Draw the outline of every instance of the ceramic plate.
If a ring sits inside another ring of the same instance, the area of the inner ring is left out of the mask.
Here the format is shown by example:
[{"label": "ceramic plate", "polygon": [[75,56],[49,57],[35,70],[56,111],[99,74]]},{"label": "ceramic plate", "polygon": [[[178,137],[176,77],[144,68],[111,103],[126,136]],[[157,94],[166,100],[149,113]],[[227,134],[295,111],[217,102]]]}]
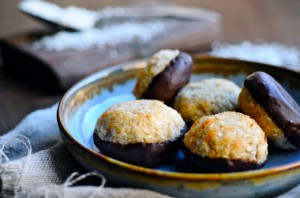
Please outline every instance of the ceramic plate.
[{"label": "ceramic plate", "polygon": [[[176,197],[259,197],[274,196],[287,190],[300,183],[300,151],[281,153],[270,152],[265,168],[259,170],[230,173],[203,173],[190,165],[187,165],[181,152],[178,152],[176,159],[168,164],[152,169],[129,164],[113,159],[102,154],[99,151],[94,145],[92,135],[97,119],[107,108],[116,103],[135,99],[132,91],[136,82],[135,78],[138,72],[145,67],[145,61],[139,61],[116,66],[99,72],[86,78],[68,90],[60,102],[58,112],[58,120],[63,139],[66,143],[68,148],[75,158],[88,170],[100,172],[111,182],[117,185],[149,189]],[[225,78],[234,81],[237,85],[242,86],[245,78],[248,74],[258,70],[267,72],[277,79],[287,90],[294,98],[300,104],[300,74],[292,71],[277,67],[258,63],[229,59],[216,58],[198,55],[193,57],[195,62],[194,71],[190,81],[196,81],[212,77],[216,77]]]}]

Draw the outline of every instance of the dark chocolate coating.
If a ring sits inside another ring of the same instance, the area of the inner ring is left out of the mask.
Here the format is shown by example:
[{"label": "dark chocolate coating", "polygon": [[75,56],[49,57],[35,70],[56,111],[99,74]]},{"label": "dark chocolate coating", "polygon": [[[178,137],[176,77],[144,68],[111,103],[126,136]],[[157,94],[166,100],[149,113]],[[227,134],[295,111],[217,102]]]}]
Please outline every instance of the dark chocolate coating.
[{"label": "dark chocolate coating", "polygon": [[285,135],[290,142],[296,146],[300,148],[300,108],[296,102],[282,86],[272,77],[266,73],[262,72],[254,72],[245,79],[244,85],[249,91],[255,101],[259,103],[265,110],[273,121],[276,123],[278,127],[282,129]]},{"label": "dark chocolate coating", "polygon": [[264,163],[260,164],[254,162],[246,161],[248,160],[237,159],[217,158],[212,159],[207,157],[203,157],[199,155],[192,153],[187,147],[183,145],[182,151],[187,161],[192,164],[201,169],[201,171],[206,172],[233,172],[251,170],[262,168],[264,165]]},{"label": "dark chocolate coating", "polygon": [[171,159],[176,153],[180,149],[181,143],[185,133],[187,132],[187,128],[186,124],[181,131],[180,136],[172,140],[165,141],[161,143],[144,143],[124,144],[114,143],[107,141],[102,141],[96,133],[93,134],[94,138],[94,142],[101,152],[106,155],[124,162],[142,166],[151,167],[159,165]]},{"label": "dark chocolate coating", "polygon": [[175,96],[179,89],[188,83],[193,69],[193,61],[190,55],[183,52],[180,52],[178,56],[171,60],[170,64],[161,72],[154,77],[148,87],[142,95],[142,98],[147,99],[154,99],[162,101],[166,103],[166,104],[170,104],[172,100]]}]

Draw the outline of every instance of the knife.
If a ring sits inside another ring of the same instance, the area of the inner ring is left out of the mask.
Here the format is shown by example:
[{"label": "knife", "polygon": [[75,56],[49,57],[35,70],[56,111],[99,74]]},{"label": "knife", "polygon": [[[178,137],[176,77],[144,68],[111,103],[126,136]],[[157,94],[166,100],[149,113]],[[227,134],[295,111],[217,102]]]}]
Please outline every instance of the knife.
[{"label": "knife", "polygon": [[53,27],[69,31],[82,31],[87,29],[98,28],[102,26],[100,25],[110,22],[134,19],[132,20],[145,20],[159,18],[169,18],[187,20],[208,21],[214,23],[221,23],[221,17],[218,13],[205,9],[192,7],[174,6],[175,5],[169,6],[165,5],[161,6],[145,6],[123,7],[108,7],[95,11],[73,6],[71,6],[64,8],[52,3],[44,1],[27,0],[19,2],[19,10],[24,13],[36,19]]}]

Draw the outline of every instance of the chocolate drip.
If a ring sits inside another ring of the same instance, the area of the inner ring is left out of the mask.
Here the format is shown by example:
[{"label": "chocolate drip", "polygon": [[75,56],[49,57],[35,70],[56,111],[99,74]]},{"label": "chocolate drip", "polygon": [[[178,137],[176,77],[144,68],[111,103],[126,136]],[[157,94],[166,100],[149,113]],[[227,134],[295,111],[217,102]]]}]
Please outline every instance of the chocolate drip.
[{"label": "chocolate drip", "polygon": [[263,167],[265,163],[259,164],[255,162],[246,160],[244,159],[239,159],[219,158],[215,158],[203,157],[194,153],[192,153],[186,146],[182,146],[182,150],[188,162],[189,162],[199,168],[203,172],[219,172],[217,173],[226,172],[231,172],[244,171],[258,169]]},{"label": "chocolate drip", "polygon": [[142,98],[149,99],[155,99],[163,101],[168,105],[172,100],[179,89],[189,82],[189,79],[192,72],[193,66],[193,61],[191,57],[187,54],[181,51],[178,56],[171,60],[170,64],[160,73],[154,77],[146,90],[142,95]]},{"label": "chocolate drip", "polygon": [[106,155],[125,162],[142,166],[153,167],[161,164],[171,159],[176,153],[180,149],[184,135],[187,131],[187,126],[185,125],[181,131],[179,136],[173,140],[167,140],[161,143],[142,143],[122,144],[105,141],[101,140],[95,131],[93,135],[95,145],[99,148],[100,151]]},{"label": "chocolate drip", "polygon": [[254,72],[245,79],[244,85],[249,91],[256,102],[257,102],[262,106],[278,127],[282,129],[285,135],[291,143],[292,143],[300,148],[300,108],[296,102],[282,86],[272,77],[266,73],[262,72]]}]

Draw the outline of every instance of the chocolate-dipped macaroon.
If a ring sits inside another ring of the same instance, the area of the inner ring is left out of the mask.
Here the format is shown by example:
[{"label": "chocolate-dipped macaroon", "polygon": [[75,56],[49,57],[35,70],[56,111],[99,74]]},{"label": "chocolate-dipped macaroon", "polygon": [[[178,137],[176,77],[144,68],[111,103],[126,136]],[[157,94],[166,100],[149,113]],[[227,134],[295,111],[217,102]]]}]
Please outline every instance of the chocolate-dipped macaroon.
[{"label": "chocolate-dipped macaroon", "polygon": [[113,158],[129,163],[150,167],[158,165],[173,157],[175,153],[179,150],[182,140],[184,134],[187,130],[185,123],[179,113],[175,110],[167,106],[160,101],[154,100],[134,100],[136,101],[123,102],[112,106],[98,119],[94,133],[94,142],[101,152]]},{"label": "chocolate-dipped macaroon", "polygon": [[246,78],[242,91],[239,97],[239,106],[245,113],[255,119],[264,131],[269,141],[275,146],[280,149],[287,150],[293,150],[300,146],[300,108],[293,98],[290,95],[274,78],[268,74],[263,72],[254,72]]},{"label": "chocolate-dipped macaroon", "polygon": [[185,134],[184,141],[183,152],[187,160],[199,168],[199,172],[203,171],[206,172],[227,172],[242,171],[260,168],[263,166],[267,158],[268,150],[267,138],[258,124],[248,116],[237,112],[225,112],[209,116],[205,116],[195,121],[190,130]]},{"label": "chocolate-dipped macaroon", "polygon": [[140,99],[140,98],[147,99],[154,99],[162,101],[168,105],[172,100],[179,89],[189,82],[189,79],[192,72],[193,66],[193,61],[190,55],[187,54],[178,50],[162,50],[155,54],[148,60],[146,68],[139,73],[134,91],[135,96]]}]

